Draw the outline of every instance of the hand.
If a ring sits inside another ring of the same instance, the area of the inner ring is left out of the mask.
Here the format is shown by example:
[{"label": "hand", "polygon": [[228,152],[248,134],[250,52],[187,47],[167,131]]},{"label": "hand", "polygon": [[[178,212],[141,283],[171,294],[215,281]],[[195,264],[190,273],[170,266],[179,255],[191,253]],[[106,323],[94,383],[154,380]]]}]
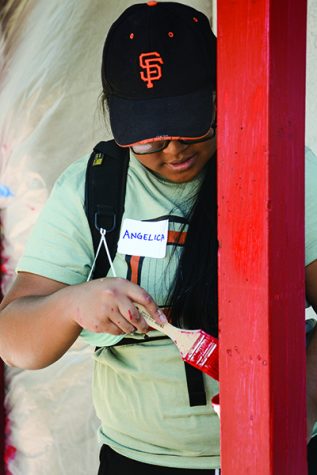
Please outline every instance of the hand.
[{"label": "hand", "polygon": [[136,308],[133,302],[143,305],[151,315],[159,324],[167,321],[165,316],[155,303],[150,295],[143,289],[137,285],[127,280],[119,278],[101,278],[82,284],[68,287],[67,291],[71,292],[71,318],[83,328],[96,333],[109,333],[115,335],[131,333],[137,330],[142,333],[147,333],[150,328]]}]

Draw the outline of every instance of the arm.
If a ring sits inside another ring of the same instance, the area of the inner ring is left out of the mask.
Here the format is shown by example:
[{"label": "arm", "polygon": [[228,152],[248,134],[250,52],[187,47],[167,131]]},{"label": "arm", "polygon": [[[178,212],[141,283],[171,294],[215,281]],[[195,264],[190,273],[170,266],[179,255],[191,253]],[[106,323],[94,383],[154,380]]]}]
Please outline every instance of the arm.
[{"label": "arm", "polygon": [[[313,331],[307,349],[306,369],[307,385],[307,439],[309,442],[314,424],[317,420],[317,325]],[[317,314],[317,260],[316,260],[306,267],[306,294],[309,302]]]},{"label": "arm", "polygon": [[64,354],[77,338],[82,328],[92,331],[110,333],[116,335],[132,332],[136,329],[144,333],[148,331],[149,327],[137,311],[132,302],[143,304],[157,321],[164,318],[151,298],[141,287],[123,279],[99,279],[86,283],[70,286],[38,275],[21,272],[0,306],[0,355],[7,364],[27,369],[38,369],[49,365],[57,360]]}]

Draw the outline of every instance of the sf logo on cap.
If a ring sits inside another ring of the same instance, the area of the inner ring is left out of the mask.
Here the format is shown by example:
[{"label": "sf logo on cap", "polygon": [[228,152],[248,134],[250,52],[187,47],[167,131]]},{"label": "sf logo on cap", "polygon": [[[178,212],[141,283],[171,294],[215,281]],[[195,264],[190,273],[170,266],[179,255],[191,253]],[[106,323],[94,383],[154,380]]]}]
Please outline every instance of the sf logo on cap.
[{"label": "sf logo on cap", "polygon": [[163,64],[163,60],[158,52],[149,52],[147,53],[142,53],[139,57],[139,65],[146,71],[140,71],[141,79],[147,83],[147,88],[153,88],[153,81],[158,80],[162,77],[162,71],[161,64]]}]

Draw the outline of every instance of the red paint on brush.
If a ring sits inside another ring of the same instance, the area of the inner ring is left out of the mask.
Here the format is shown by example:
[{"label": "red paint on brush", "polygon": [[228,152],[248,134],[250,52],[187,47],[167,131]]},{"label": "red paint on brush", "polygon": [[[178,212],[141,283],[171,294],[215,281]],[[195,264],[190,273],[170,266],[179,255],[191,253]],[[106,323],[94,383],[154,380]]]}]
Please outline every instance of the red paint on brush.
[{"label": "red paint on brush", "polygon": [[156,322],[143,306],[139,304],[135,304],[141,314],[150,327],[164,333],[170,337],[177,347],[183,360],[193,366],[217,380],[219,380],[218,363],[218,340],[214,337],[206,333],[202,330],[184,330],[176,327],[167,322],[160,323]]},{"label": "red paint on brush", "polygon": [[218,340],[205,332],[201,330],[200,335],[197,339],[194,344],[188,352],[183,358],[183,360],[207,374],[213,378],[219,381],[219,372],[218,361],[219,355],[218,344]]}]

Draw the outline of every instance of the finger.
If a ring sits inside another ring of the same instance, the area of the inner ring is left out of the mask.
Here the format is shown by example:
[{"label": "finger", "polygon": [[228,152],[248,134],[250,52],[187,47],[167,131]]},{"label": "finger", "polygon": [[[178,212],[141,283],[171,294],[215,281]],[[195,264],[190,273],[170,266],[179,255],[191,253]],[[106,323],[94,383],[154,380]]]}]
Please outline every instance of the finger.
[{"label": "finger", "polygon": [[108,318],[110,321],[125,333],[131,333],[135,331],[137,329],[122,315],[121,311],[114,311]]},{"label": "finger", "polygon": [[105,332],[110,334],[113,335],[123,335],[127,333],[124,331],[115,324],[108,320],[106,328],[103,330],[103,334]]},{"label": "finger", "polygon": [[154,301],[152,297],[142,288],[134,284],[130,283],[131,285],[128,290],[128,295],[131,299],[131,300],[144,306],[145,308],[155,321],[160,324],[167,322],[167,318],[162,311],[157,305]]},{"label": "finger", "polygon": [[123,300],[123,298],[120,302],[119,307],[120,312],[138,331],[142,333],[146,333],[150,330],[149,326],[142,316],[139,313],[137,309],[131,301],[132,300],[128,299]]},{"label": "finger", "polygon": [[87,325],[85,328],[95,333],[108,333],[114,335],[121,335],[126,333],[114,323],[108,319],[105,320],[101,321],[102,322],[95,323],[92,325]]}]

